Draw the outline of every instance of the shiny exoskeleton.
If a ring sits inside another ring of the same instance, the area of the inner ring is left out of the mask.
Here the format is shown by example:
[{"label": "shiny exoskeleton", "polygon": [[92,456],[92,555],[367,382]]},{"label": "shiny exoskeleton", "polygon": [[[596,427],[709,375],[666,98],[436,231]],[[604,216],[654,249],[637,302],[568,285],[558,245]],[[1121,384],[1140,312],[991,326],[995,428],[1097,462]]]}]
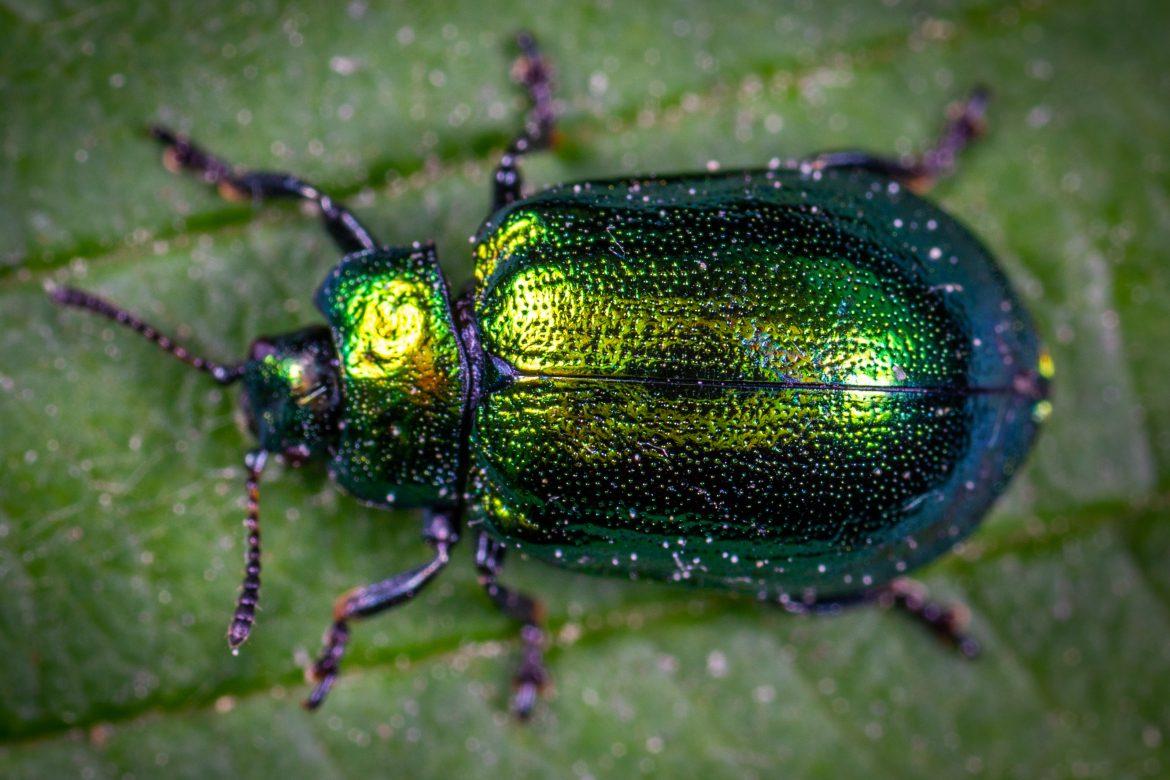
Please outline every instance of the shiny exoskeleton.
[{"label": "shiny exoskeleton", "polygon": [[986,98],[978,91],[953,114],[939,143],[919,158],[901,162],[859,153],[833,153],[759,170],[583,182],[522,197],[517,160],[550,144],[553,121],[549,65],[528,36],[522,36],[518,71],[534,102],[533,112],[497,168],[493,210],[474,238],[475,281],[466,294],[453,302],[432,246],[384,247],[345,209],[313,186],[286,174],[237,170],[166,129],[155,128],[171,168],[190,170],[228,195],[260,200],[287,197],[313,201],[345,256],[316,293],[326,325],[257,340],[239,365],[220,365],[194,356],[130,314],[86,292],[56,288],[54,299],[116,319],[222,383],[243,381],[242,403],[259,447],[248,456],[247,573],[228,637],[233,649],[251,632],[260,585],[258,478],[269,452],[294,465],[319,459],[343,489],[371,505],[424,508],[423,536],[434,555],[414,569],[342,595],[313,676],[318,683],[306,704],[317,707],[336,679],[352,621],[406,602],[443,569],[463,527],[474,528],[480,581],[493,602],[525,626],[514,708],[526,716],[545,681],[539,603],[497,582],[505,548],[512,548],[560,567],[746,592],[799,611],[877,597],[901,604],[972,655],[977,645],[961,635],[957,612],[928,604],[898,577],[942,554],[974,528],[1023,460],[1044,414],[1051,365],[1025,312],[987,250],[953,218],[911,192],[951,169],[955,155],[980,129]]}]

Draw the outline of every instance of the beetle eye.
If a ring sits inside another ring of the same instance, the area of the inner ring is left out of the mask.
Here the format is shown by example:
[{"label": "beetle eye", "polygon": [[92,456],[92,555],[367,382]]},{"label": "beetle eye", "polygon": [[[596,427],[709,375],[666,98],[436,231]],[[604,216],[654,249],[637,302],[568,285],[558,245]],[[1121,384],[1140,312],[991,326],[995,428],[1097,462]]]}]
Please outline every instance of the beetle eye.
[{"label": "beetle eye", "polygon": [[293,392],[295,403],[299,406],[309,406],[314,404],[327,389],[323,384],[317,384],[307,389],[299,387],[293,388]]}]

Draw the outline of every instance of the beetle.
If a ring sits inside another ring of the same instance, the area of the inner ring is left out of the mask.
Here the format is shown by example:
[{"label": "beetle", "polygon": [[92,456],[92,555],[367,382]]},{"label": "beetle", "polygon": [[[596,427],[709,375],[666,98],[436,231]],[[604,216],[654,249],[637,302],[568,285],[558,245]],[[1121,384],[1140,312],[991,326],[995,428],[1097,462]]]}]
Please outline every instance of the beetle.
[{"label": "beetle", "polygon": [[522,659],[515,676],[514,710],[527,717],[548,679],[542,660],[544,638],[539,601],[498,582],[508,548],[563,568],[749,593],[799,613],[873,600],[898,604],[972,656],[979,646],[962,632],[962,610],[931,604],[902,575],[941,555],[974,529],[1026,455],[1045,414],[1052,366],[1030,319],[987,249],[954,218],[915,194],[952,169],[956,155],[981,131],[988,95],[978,89],[951,114],[935,147],[903,161],[859,152],[835,152],[760,169],[579,182],[523,196],[519,160],[551,145],[555,122],[550,63],[527,34],[520,36],[517,71],[533,107],[495,169],[492,210],[474,238],[475,279],[463,295],[452,297],[432,244],[384,246],[341,204],[295,175],[237,169],[166,127],[153,128],[169,168],[194,174],[228,196],[261,201],[290,198],[313,203],[344,257],[322,283],[315,300],[327,323],[253,341],[246,360],[226,365],[196,356],[127,311],[88,292],[64,286],[50,290],[55,302],[109,317],[222,384],[242,383],[241,406],[258,446],[246,456],[246,571],[227,637],[233,651],[251,634],[260,588],[259,478],[270,454],[293,466],[322,461],[340,488],[374,507],[423,509],[422,537],[433,553],[419,566],[341,595],[310,677],[317,682],[305,705],[317,708],[334,685],[353,622],[407,602],[443,570],[464,527],[473,529],[479,582],[492,602],[522,626]]}]

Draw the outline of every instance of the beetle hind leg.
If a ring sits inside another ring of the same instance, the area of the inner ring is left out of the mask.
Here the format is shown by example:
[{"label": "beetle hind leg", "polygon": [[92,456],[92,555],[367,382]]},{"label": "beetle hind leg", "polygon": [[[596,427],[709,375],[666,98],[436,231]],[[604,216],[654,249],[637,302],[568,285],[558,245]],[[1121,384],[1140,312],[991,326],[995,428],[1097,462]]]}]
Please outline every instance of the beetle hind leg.
[{"label": "beetle hind leg", "polygon": [[194,143],[188,138],[162,126],[153,126],[150,133],[164,145],[164,165],[173,172],[187,171],[197,176],[201,181],[215,186],[224,199],[242,201],[261,201],[279,199],[298,199],[314,203],[319,209],[324,226],[336,244],[346,253],[377,248],[378,244],[372,235],[345,206],[337,202],[316,187],[292,175],[285,173],[238,169]]},{"label": "beetle hind leg", "polygon": [[513,678],[513,692],[512,709],[516,716],[523,720],[529,717],[541,693],[548,687],[549,679],[543,661],[543,649],[545,634],[543,627],[543,609],[540,602],[524,594],[500,585],[497,579],[503,562],[505,547],[481,532],[477,538],[476,561],[480,583],[491,600],[505,615],[521,623],[522,655],[521,662]]},{"label": "beetle hind leg", "polygon": [[964,658],[975,659],[982,651],[980,641],[966,632],[970,616],[969,610],[962,603],[942,603],[930,599],[926,587],[919,582],[907,577],[901,577],[880,588],[855,594],[824,599],[810,596],[804,599],[781,595],[777,603],[789,613],[804,615],[832,615],[853,607],[872,605],[887,609],[896,609],[927,629],[943,642],[958,651]]},{"label": "beetle hind leg", "polygon": [[939,178],[949,175],[954,171],[958,155],[984,132],[986,108],[991,94],[985,87],[976,87],[966,99],[952,106],[948,111],[946,123],[934,145],[919,155],[900,159],[882,157],[859,151],[846,151],[823,153],[805,163],[814,170],[833,168],[849,168],[865,170],[884,175],[901,183],[918,194],[929,190]]},{"label": "beetle hind leg", "polygon": [[880,605],[897,608],[921,624],[942,640],[953,647],[966,658],[975,659],[983,650],[978,640],[965,632],[970,616],[965,605],[954,603],[945,604],[930,600],[923,585],[915,580],[903,577],[895,580],[878,593],[877,600]]},{"label": "beetle hind leg", "polygon": [[445,568],[449,560],[450,548],[458,541],[456,526],[449,515],[434,513],[428,517],[424,527],[424,539],[434,548],[434,557],[426,563],[377,583],[353,589],[342,595],[336,602],[332,624],[325,634],[325,645],[317,659],[307,670],[307,677],[317,684],[303,705],[311,710],[319,707],[337,680],[340,670],[340,663],[349,639],[349,624],[351,620],[365,618],[392,608],[411,600]]}]

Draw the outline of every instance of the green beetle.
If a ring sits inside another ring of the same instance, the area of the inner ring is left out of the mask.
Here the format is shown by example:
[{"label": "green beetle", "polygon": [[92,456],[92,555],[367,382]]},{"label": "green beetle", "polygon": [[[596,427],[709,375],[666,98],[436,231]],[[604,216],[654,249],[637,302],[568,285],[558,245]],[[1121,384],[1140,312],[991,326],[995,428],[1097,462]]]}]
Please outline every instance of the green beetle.
[{"label": "green beetle", "polygon": [[261,582],[257,479],[270,452],[295,465],[319,459],[343,489],[373,506],[425,508],[423,535],[434,556],[416,568],[341,596],[313,676],[318,683],[305,704],[316,708],[336,681],[351,622],[408,601],[443,569],[464,525],[474,529],[480,581],[492,601],[523,625],[524,656],[516,676],[515,711],[527,716],[546,681],[539,602],[497,582],[505,550],[509,547],[564,568],[747,592],[801,612],[879,597],[897,602],[972,655],[978,646],[961,633],[959,612],[925,603],[899,576],[941,555],[976,526],[1026,454],[1045,414],[1052,366],[1026,313],[986,249],[952,217],[910,192],[945,172],[980,127],[987,97],[978,91],[953,115],[936,147],[905,163],[858,153],[835,153],[759,170],[583,182],[522,197],[517,160],[549,144],[553,127],[550,68],[530,37],[522,36],[520,70],[535,108],[497,167],[493,210],[475,238],[475,286],[454,302],[431,245],[385,248],[346,209],[309,184],[286,174],[237,170],[167,129],[155,128],[170,167],[194,172],[227,194],[258,200],[291,197],[314,202],[345,257],[326,279],[315,299],[328,324],[257,341],[239,365],[221,365],[194,356],[129,313],[91,294],[69,288],[53,290],[55,301],[111,317],[224,384],[243,381],[242,406],[259,445],[247,458],[247,569],[228,639],[234,649],[250,635]]}]

